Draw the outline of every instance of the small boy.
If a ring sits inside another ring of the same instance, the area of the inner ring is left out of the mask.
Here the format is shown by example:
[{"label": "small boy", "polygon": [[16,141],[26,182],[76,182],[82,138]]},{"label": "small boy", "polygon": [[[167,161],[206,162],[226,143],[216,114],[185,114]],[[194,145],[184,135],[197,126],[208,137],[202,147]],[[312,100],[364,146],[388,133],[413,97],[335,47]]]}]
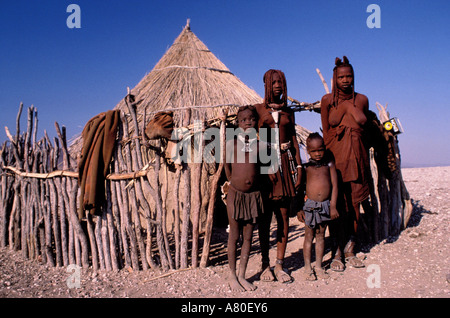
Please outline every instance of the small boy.
[{"label": "small boy", "polygon": [[[305,236],[303,250],[306,280],[315,280],[316,278],[325,279],[329,277],[322,267],[322,260],[324,252],[324,239],[327,221],[335,219],[339,216],[336,206],[338,193],[337,178],[337,172],[333,161],[328,159],[325,155],[326,151],[323,138],[317,133],[311,133],[306,140],[307,151],[310,157],[310,161],[304,165],[306,173],[306,195],[307,199],[302,210],[298,212],[297,216],[300,221],[305,223]],[[316,266],[314,270],[311,266],[311,256],[312,242],[315,236],[316,240],[315,250],[316,258]]]},{"label": "small boy", "polygon": [[[228,252],[228,257],[230,272],[228,281],[231,289],[237,291],[251,291],[257,289],[254,285],[245,279],[245,274],[249,258],[254,226],[258,216],[264,212],[262,196],[260,190],[260,166],[258,162],[259,143],[256,134],[257,114],[254,106],[241,106],[237,112],[238,133],[237,137],[227,141],[226,148],[226,155],[225,170],[229,185],[227,197],[227,211],[229,223]],[[236,255],[237,243],[242,229],[243,235],[243,239],[241,251],[239,274],[236,276]]]}]

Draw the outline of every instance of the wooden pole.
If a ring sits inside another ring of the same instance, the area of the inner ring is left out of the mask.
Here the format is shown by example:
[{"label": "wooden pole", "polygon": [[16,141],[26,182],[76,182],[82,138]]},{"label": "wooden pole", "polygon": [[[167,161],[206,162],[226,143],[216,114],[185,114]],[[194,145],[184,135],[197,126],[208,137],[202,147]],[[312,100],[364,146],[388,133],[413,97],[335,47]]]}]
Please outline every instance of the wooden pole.
[{"label": "wooden pole", "polygon": [[[139,252],[141,256],[142,266],[144,270],[148,269],[148,263],[145,257],[146,253],[146,249],[141,229],[141,221],[138,213],[138,209],[136,191],[135,187],[128,187],[129,191],[131,207],[131,211],[133,219],[135,233],[139,249]],[[132,161],[134,154],[128,142],[125,146],[125,163],[129,170],[137,169],[138,165],[136,161]],[[124,138],[128,138],[128,123],[126,118],[124,116],[123,125],[123,130]]]},{"label": "wooden pole", "polygon": [[182,167],[177,166],[174,178],[173,204],[174,208],[174,229],[175,251],[175,265],[176,269],[180,268],[180,217],[179,188],[181,176],[181,171]]},{"label": "wooden pole", "polygon": [[215,205],[215,201],[218,185],[219,180],[222,173],[223,167],[225,160],[225,146],[226,142],[225,135],[225,127],[226,117],[227,113],[225,111],[221,125],[220,132],[220,141],[221,161],[217,170],[213,176],[211,182],[211,191],[206,224],[205,239],[204,241],[202,254],[201,258],[200,267],[204,268],[208,265],[210,248],[211,239],[213,222],[213,218]]},{"label": "wooden pole", "polygon": [[[188,267],[188,244],[189,228],[191,208],[191,173],[189,165],[186,163],[183,164],[184,168],[182,172],[184,184],[184,203],[182,213],[182,226],[181,230],[180,253],[180,268],[184,269]],[[185,112],[183,126],[187,126],[190,122],[191,111],[188,108]],[[182,149],[189,151],[191,150],[191,144],[190,143]],[[189,156],[185,154],[184,158],[188,158]]]},{"label": "wooden pole", "polygon": [[77,210],[77,200],[78,186],[76,182],[72,182],[72,187],[69,198],[69,213],[71,222],[74,230],[75,236],[79,241],[81,245],[81,263],[84,269],[89,266],[89,257],[88,240],[85,233],[82,228],[78,217]]},{"label": "wooden pole", "polygon": [[0,207],[0,247],[5,247],[7,240],[6,236],[7,234],[7,213],[6,213],[9,195],[11,192],[8,188],[8,178],[3,168],[6,164],[5,163],[5,159],[7,150],[6,145],[6,140],[2,146],[0,154],[0,162],[1,184],[1,188],[0,196],[1,200]]},{"label": "wooden pole", "polygon": [[[139,261],[137,247],[137,241],[135,232],[134,232],[131,220],[130,206],[128,194],[128,189],[125,180],[120,180],[118,184],[116,184],[117,197],[118,197],[121,204],[119,204],[123,229],[122,229],[126,234],[123,239],[124,241],[124,249],[126,242],[126,237],[128,237],[130,246],[130,251],[131,265],[134,270],[139,270]],[[118,143],[117,157],[116,158],[121,171],[128,171],[127,165],[125,163],[123,156],[122,145]],[[125,119],[123,114],[121,114],[122,121],[122,126],[119,127],[121,132],[124,133],[125,127],[123,127]],[[122,200],[120,200],[121,196]]]},{"label": "wooden pole", "polygon": [[[44,219],[45,241],[45,249],[46,261],[50,266],[54,267],[55,263],[53,254],[52,241],[52,226],[50,194],[50,187],[49,180],[44,179],[42,183],[43,189],[45,193],[44,200]],[[51,169],[51,163],[49,163],[51,155],[48,153],[52,150],[52,146],[46,133],[45,132],[46,137],[44,145],[44,157],[43,172],[46,173]]]},{"label": "wooden pole", "polygon": [[[192,176],[191,182],[193,186],[191,195],[192,205],[192,251],[191,253],[192,265],[193,269],[198,267],[199,247],[199,221],[201,206],[201,180],[202,160],[203,140],[202,136],[203,130],[203,125],[194,131],[194,163],[189,164],[191,168],[192,173],[191,178]],[[201,158],[196,158],[197,155]]]},{"label": "wooden pole", "polygon": [[160,191],[161,201],[161,210],[162,218],[161,225],[165,248],[168,260],[169,260],[169,267],[174,270],[174,261],[172,257],[172,254],[169,241],[167,230],[167,205],[168,183],[168,168],[166,163],[160,158],[159,153],[157,159],[163,164],[164,182],[164,188],[158,184],[159,189],[156,191]]},{"label": "wooden pole", "polygon": [[111,271],[112,267],[111,256],[111,247],[109,243],[109,238],[107,220],[107,201],[105,201],[103,205],[102,211],[102,215],[98,217],[101,218],[101,232],[103,251],[105,263],[105,266],[107,271]]},{"label": "wooden pole", "polygon": [[316,72],[317,72],[320,78],[326,92],[328,95],[330,92],[328,86],[321,73],[319,69],[317,68],[316,67]]},{"label": "wooden pole", "polygon": [[96,273],[99,269],[99,260],[97,246],[95,238],[94,227],[92,220],[92,217],[89,211],[85,211],[85,215],[87,222],[87,228],[91,252],[92,265],[94,273]]},{"label": "wooden pole", "polygon": [[[113,206],[113,211],[115,211],[116,220],[118,230],[119,240],[119,250],[121,248],[124,259],[124,266],[127,268],[131,267],[131,259],[130,255],[126,229],[125,218],[123,215],[124,211],[123,207],[122,194],[120,188],[120,182],[111,181],[111,194]],[[114,165],[114,169],[117,173],[119,170],[118,157],[118,150],[120,143],[116,147]]]},{"label": "wooden pole", "polygon": [[113,208],[112,193],[111,188],[113,188],[112,181],[108,181],[106,188],[106,225],[108,230],[110,251],[111,265],[113,270],[118,271],[119,269],[119,264],[117,252],[118,246],[117,234],[116,229],[114,225]]}]

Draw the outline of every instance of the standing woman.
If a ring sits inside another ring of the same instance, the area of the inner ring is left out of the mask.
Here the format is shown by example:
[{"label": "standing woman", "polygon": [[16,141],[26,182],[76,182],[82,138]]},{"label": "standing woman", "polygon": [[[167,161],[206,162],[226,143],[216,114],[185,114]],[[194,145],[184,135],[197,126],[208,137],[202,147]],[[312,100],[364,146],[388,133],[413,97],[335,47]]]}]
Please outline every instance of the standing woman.
[{"label": "standing woman", "polygon": [[336,271],[345,270],[342,261],[342,252],[344,253],[346,265],[354,267],[364,267],[362,261],[355,256],[355,242],[360,212],[360,204],[369,197],[370,164],[369,163],[368,152],[364,144],[363,133],[368,114],[368,99],[365,95],[354,92],[354,71],[346,56],[342,59],[336,58],[333,73],[332,93],[324,95],[321,101],[321,118],[324,138],[326,146],[334,156],[340,183],[339,189],[340,199],[339,213],[344,216],[330,223],[330,232],[334,239],[334,257],[331,264],[331,268]]},{"label": "standing woman", "polygon": [[[285,76],[282,71],[270,69],[266,72],[263,78],[265,89],[264,103],[255,105],[259,118],[258,126],[261,134],[261,129],[273,128],[278,130],[278,140],[269,141],[277,146],[271,151],[278,151],[277,156],[279,165],[274,173],[269,175],[271,183],[269,187],[269,197],[266,201],[265,214],[261,219],[258,226],[262,257],[261,281],[273,281],[275,276],[278,281],[285,283],[291,282],[293,278],[282,268],[287,244],[289,224],[289,211],[291,200],[299,189],[301,180],[301,161],[298,143],[296,137],[294,112],[287,105],[287,88]],[[273,274],[270,269],[269,253],[270,225],[272,217],[272,212],[276,214],[277,226],[277,257]]]}]

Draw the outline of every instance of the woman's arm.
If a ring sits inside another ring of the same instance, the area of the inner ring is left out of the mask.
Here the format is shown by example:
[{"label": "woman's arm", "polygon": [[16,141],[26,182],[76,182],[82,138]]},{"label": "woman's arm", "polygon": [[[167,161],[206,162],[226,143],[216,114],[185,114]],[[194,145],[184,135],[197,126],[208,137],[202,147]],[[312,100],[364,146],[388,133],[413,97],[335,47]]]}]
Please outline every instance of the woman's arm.
[{"label": "woman's arm", "polygon": [[291,130],[291,141],[295,149],[295,158],[297,165],[296,170],[297,168],[297,180],[295,186],[296,191],[298,191],[300,187],[301,183],[302,169],[301,165],[302,163],[300,153],[300,148],[297,139],[295,127],[295,116],[293,111],[291,114],[291,123],[292,121]]},{"label": "woman's arm", "polygon": [[329,115],[329,108],[331,100],[331,94],[327,94],[322,97],[321,102],[321,119],[323,134],[324,139],[326,139],[325,137],[328,132],[330,126],[329,123],[328,119]]}]

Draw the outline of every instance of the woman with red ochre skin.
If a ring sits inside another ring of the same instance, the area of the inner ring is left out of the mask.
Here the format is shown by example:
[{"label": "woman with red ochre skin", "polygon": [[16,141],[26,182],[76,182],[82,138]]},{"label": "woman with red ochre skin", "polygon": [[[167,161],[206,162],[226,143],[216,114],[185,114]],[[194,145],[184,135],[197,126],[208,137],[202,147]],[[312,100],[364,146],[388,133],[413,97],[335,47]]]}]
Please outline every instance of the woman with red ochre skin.
[{"label": "woman with red ochre skin", "polygon": [[335,68],[333,70],[333,86],[332,93],[324,95],[321,101],[321,117],[323,133],[326,147],[331,151],[334,157],[340,183],[339,190],[339,211],[345,213],[335,221],[330,222],[330,231],[335,243],[333,250],[334,257],[330,268],[338,272],[344,270],[344,265],[342,261],[342,253],[344,253],[346,265],[354,267],[364,267],[362,261],[355,256],[355,243],[360,211],[360,204],[369,197],[370,166],[368,152],[364,143],[363,133],[368,116],[368,98],[364,95],[354,91],[354,69],[344,55],[343,60],[336,58]]},{"label": "woman with red ochre skin", "polygon": [[[259,118],[258,126],[261,134],[261,129],[278,129],[278,139],[277,143],[280,150],[278,158],[280,169],[269,175],[271,183],[269,191],[269,197],[266,201],[265,214],[260,220],[258,228],[262,255],[262,265],[260,279],[264,281],[272,281],[276,278],[280,282],[287,283],[292,282],[292,278],[283,267],[283,263],[287,244],[289,224],[289,210],[291,201],[299,189],[301,180],[301,161],[298,143],[296,137],[294,112],[287,105],[287,88],[285,76],[282,71],[270,69],[266,72],[263,78],[265,86],[265,94],[264,103],[255,105]],[[277,258],[273,273],[270,268],[269,252],[270,225],[273,212],[276,216],[277,224]]]}]

